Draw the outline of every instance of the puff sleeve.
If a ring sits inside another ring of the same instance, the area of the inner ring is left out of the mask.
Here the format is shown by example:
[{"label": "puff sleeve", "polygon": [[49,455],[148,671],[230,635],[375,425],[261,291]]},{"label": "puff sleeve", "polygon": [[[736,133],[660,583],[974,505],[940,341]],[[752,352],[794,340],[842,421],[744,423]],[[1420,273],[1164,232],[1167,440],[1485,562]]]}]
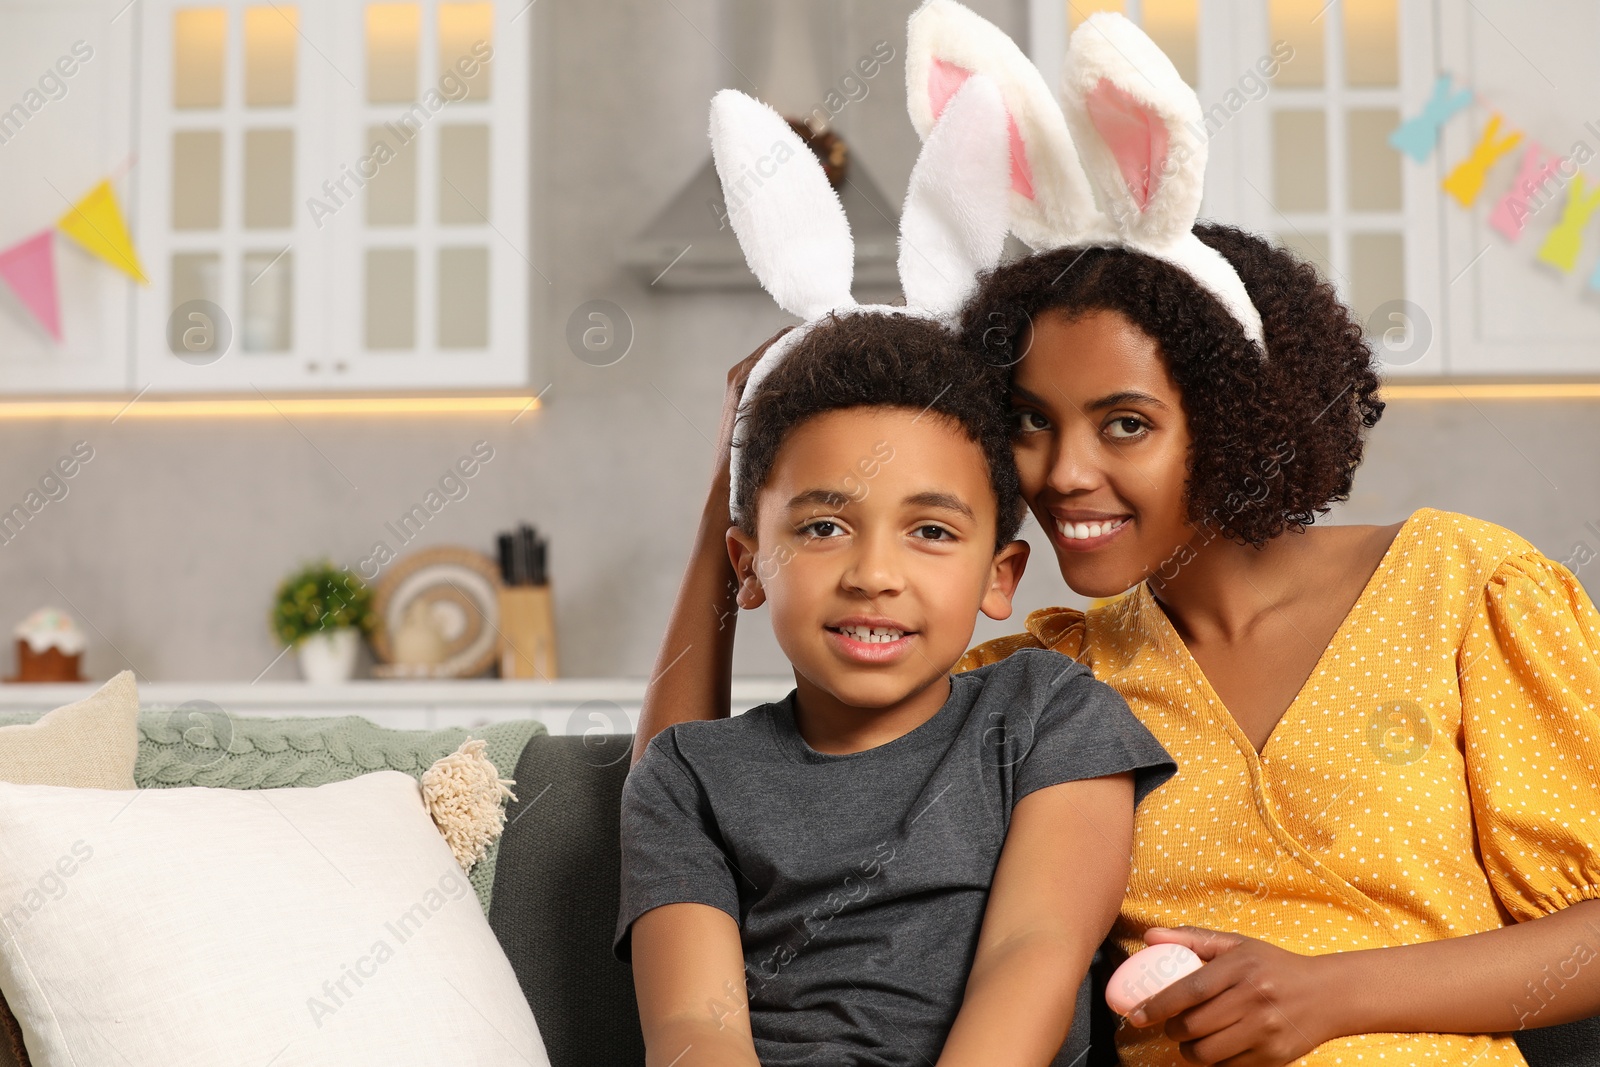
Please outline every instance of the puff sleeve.
[{"label": "puff sleeve", "polygon": [[1600,897],[1600,614],[1570,571],[1534,551],[1510,557],[1497,567],[1466,630],[1458,660],[1466,766],[1482,858],[1495,894],[1518,921],[1551,913],[1580,900]]},{"label": "puff sleeve", "polygon": [[1027,618],[1025,632],[994,639],[970,648],[952,669],[952,673],[960,673],[1004,660],[1013,653],[1022,649],[1049,649],[1076,659],[1081,655],[1084,633],[1084,613],[1075,609],[1065,608],[1044,608],[1032,612]]}]

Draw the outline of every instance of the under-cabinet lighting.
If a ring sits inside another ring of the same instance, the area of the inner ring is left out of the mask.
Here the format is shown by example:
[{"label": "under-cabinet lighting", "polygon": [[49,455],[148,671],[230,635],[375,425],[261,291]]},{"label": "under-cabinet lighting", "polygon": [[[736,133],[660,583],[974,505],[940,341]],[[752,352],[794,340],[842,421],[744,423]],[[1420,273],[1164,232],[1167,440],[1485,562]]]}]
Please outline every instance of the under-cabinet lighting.
[{"label": "under-cabinet lighting", "polygon": [[63,399],[0,401],[0,419],[84,418],[125,419],[198,418],[313,415],[419,415],[507,413],[515,415],[542,407],[538,396],[484,396],[414,397],[322,397],[211,399]]},{"label": "under-cabinet lighting", "polygon": [[1435,383],[1385,384],[1379,392],[1382,400],[1462,400],[1579,399],[1600,399],[1600,382],[1561,382],[1453,383]]}]

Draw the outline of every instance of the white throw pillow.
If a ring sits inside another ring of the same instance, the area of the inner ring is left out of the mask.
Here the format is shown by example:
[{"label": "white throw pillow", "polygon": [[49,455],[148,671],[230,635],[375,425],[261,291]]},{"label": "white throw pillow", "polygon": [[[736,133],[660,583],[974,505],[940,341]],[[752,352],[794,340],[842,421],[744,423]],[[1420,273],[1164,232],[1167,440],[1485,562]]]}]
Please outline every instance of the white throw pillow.
[{"label": "white throw pillow", "polygon": [[21,1023],[34,1067],[100,1064],[145,1067],[417,1065],[549,1066],[533,1015],[463,873],[426,813],[416,780],[388,770],[322,787],[257,790],[190,788],[114,791],[0,784],[0,988]]}]

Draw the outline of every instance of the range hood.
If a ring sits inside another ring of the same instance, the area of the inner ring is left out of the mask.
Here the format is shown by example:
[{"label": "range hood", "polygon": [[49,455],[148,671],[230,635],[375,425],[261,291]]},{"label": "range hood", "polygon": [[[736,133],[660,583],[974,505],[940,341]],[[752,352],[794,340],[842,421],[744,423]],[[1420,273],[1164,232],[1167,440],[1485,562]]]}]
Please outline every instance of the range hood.
[{"label": "range hood", "polygon": [[[825,73],[838,64],[818,62],[819,55],[833,58],[830,36],[843,14],[838,4],[813,0],[723,0],[719,20],[724,41],[719,51],[730,57],[730,83],[764,100],[787,117],[808,115],[829,90]],[[619,259],[641,281],[662,290],[757,289],[725,214],[723,193],[708,152],[703,166],[644,229],[621,247]],[[852,150],[846,174],[836,187],[855,243],[854,286],[859,289],[898,289],[897,260],[899,205],[884,195]]]},{"label": "range hood", "polygon": [[[646,283],[659,288],[682,290],[742,288],[756,288],[758,283],[748,268],[732,229],[718,208],[725,200],[710,158],[664,209],[636,238],[624,245],[621,261]],[[865,173],[858,161],[852,161],[850,172],[837,191],[848,219],[855,246],[854,286],[898,288],[897,259],[898,211]]]}]

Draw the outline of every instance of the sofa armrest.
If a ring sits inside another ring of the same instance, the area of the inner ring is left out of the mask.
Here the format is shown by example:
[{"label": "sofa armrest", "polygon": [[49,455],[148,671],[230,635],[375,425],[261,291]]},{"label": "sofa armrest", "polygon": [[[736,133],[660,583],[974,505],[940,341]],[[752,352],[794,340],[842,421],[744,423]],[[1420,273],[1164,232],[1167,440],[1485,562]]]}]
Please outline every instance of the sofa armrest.
[{"label": "sofa armrest", "polygon": [[536,1018],[553,1067],[643,1067],[645,1056],[630,968],[616,961],[610,948],[620,897],[620,801],[632,744],[632,735],[546,736],[533,736],[524,748],[514,774],[518,800],[508,807],[506,829],[500,840],[489,922],[506,952]]}]

